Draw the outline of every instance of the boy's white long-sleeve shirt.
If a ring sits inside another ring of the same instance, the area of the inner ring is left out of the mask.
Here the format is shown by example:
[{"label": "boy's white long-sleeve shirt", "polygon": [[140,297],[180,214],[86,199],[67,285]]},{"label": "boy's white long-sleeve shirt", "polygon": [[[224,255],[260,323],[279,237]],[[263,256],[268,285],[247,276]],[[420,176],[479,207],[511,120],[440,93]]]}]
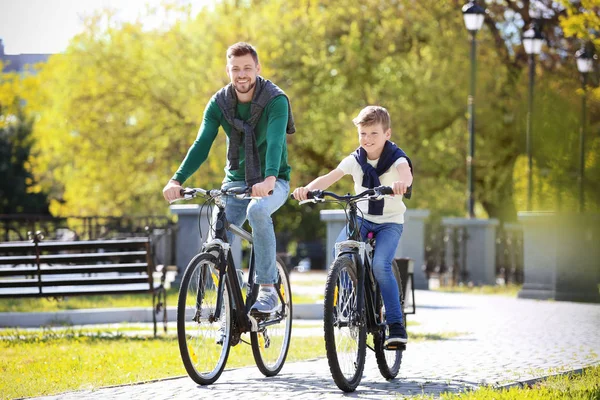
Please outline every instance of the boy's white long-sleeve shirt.
[{"label": "boy's white long-sleeve shirt", "polygon": [[[376,223],[395,223],[404,224],[404,215],[406,208],[402,200],[403,196],[395,196],[392,198],[384,198],[384,202],[383,215],[376,215],[368,214],[368,201],[362,201],[357,203],[359,210],[359,215],[369,221]],[[357,194],[369,189],[362,186],[363,178],[364,174],[360,165],[353,155],[349,155],[341,161],[337,168],[341,170],[347,175],[352,175],[354,183],[354,189]],[[398,173],[397,166],[403,163],[408,163],[407,158],[401,157],[384,173],[379,177],[382,186],[393,186],[394,182],[400,180],[400,174]],[[379,159],[366,161],[375,168]]]}]

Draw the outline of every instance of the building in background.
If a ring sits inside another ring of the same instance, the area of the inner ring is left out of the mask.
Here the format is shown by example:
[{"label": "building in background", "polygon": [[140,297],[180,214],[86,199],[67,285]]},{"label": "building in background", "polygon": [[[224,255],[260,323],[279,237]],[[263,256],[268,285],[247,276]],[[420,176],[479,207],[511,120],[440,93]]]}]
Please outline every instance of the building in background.
[{"label": "building in background", "polygon": [[3,41],[0,37],[0,59],[3,63],[3,73],[12,72],[17,72],[22,73],[31,70],[31,66],[37,63],[48,61],[46,60],[53,54],[5,54]]}]

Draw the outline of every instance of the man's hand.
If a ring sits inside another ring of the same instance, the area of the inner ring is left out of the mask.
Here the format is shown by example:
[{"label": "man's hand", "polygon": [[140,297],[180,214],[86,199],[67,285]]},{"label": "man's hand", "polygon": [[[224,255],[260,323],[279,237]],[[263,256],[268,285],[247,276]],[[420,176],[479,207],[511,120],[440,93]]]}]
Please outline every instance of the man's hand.
[{"label": "man's hand", "polygon": [[180,191],[181,193],[182,187],[179,181],[174,180],[170,180],[167,184],[163,189],[163,195],[166,200],[170,203],[182,197]]},{"label": "man's hand", "polygon": [[309,191],[311,190],[305,187],[297,187],[293,192],[294,199],[298,200],[299,201],[307,200],[308,198],[307,196]]},{"label": "man's hand", "polygon": [[265,197],[271,194],[274,189],[276,181],[276,176],[268,176],[263,182],[253,185],[252,190],[252,197]]},{"label": "man's hand", "polygon": [[403,181],[395,181],[392,186],[394,194],[397,195],[401,195],[405,194],[407,190],[410,185]]}]

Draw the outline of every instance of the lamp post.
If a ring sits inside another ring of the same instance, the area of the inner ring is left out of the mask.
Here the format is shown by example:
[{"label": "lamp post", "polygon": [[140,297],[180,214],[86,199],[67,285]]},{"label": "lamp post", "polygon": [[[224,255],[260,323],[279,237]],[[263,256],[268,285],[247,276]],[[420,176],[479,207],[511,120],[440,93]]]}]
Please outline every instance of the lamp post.
[{"label": "lamp post", "polygon": [[584,46],[581,49],[577,51],[575,55],[577,63],[577,67],[580,72],[583,92],[582,99],[582,115],[580,129],[579,145],[580,155],[578,176],[579,208],[579,212],[583,213],[585,208],[584,193],[584,170],[585,156],[584,152],[586,116],[586,99],[587,95],[586,90],[588,74],[592,71],[594,59],[597,58],[590,46]]},{"label": "lamp post", "polygon": [[484,19],[485,10],[474,1],[470,1],[462,7],[462,11],[465,25],[471,36],[471,74],[470,93],[468,99],[468,111],[469,119],[468,123],[469,135],[469,154],[466,161],[467,165],[468,185],[468,201],[467,205],[469,217],[475,218],[474,209],[475,200],[474,193],[474,177],[475,173],[474,168],[475,144],[474,104],[476,65],[476,34],[481,29]]},{"label": "lamp post", "polygon": [[532,173],[532,123],[533,101],[533,94],[535,74],[535,56],[540,54],[543,42],[543,37],[538,22],[534,20],[534,21],[530,28],[523,33],[523,44],[525,51],[529,57],[529,94],[527,118],[526,139],[526,148],[528,160],[528,177],[527,200],[527,211],[531,211],[532,207],[532,194],[533,190]]}]

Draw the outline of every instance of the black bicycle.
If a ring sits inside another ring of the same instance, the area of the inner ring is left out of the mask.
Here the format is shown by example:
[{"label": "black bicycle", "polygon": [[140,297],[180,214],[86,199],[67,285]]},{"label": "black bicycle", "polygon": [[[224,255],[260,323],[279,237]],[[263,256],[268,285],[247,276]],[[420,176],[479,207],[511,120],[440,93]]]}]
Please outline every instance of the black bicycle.
[{"label": "black bicycle", "polygon": [[[373,274],[372,263],[375,240],[370,234],[365,242],[360,237],[357,201],[377,200],[394,193],[391,187],[381,186],[363,192],[357,195],[347,195],[341,196],[331,192],[316,190],[309,192],[308,199],[299,203],[314,202],[326,202],[325,197],[329,197],[345,206],[349,239],[336,244],[335,252],[336,256],[329,270],[326,283],[324,305],[324,334],[327,357],[331,373],[336,384],[344,392],[353,392],[360,382],[363,374],[367,347],[374,351],[380,373],[388,380],[394,379],[399,372],[405,345],[400,345],[392,350],[385,349],[384,344],[387,332],[385,308],[379,287]],[[394,260],[393,269],[399,291],[402,310],[404,310],[404,299],[400,274],[398,267]],[[367,333],[371,334],[372,342],[367,340]],[[407,321],[403,311],[405,327]]]},{"label": "black bicycle", "polygon": [[[286,266],[279,257],[276,261],[278,276],[275,286],[280,299],[279,308],[270,314],[249,314],[258,294],[259,286],[254,280],[255,263],[252,248],[252,235],[240,227],[228,222],[222,196],[235,196],[239,198],[249,198],[250,188],[242,188],[205,190],[200,188],[182,190],[183,199],[190,199],[200,195],[205,199],[205,205],[217,205],[218,213],[210,228],[209,240],[202,246],[202,251],[191,260],[182,278],[177,308],[177,333],[181,356],[187,372],[194,381],[202,385],[212,384],[218,379],[225,367],[231,347],[241,343],[251,344],[253,355],[258,368],[266,376],[273,376],[279,373],[284,364],[290,344],[292,321],[292,295]],[[227,230],[250,242],[248,279],[245,292],[240,288],[245,282],[239,278],[232,255],[230,245],[227,240]],[[241,336],[250,332],[250,343]]]}]

